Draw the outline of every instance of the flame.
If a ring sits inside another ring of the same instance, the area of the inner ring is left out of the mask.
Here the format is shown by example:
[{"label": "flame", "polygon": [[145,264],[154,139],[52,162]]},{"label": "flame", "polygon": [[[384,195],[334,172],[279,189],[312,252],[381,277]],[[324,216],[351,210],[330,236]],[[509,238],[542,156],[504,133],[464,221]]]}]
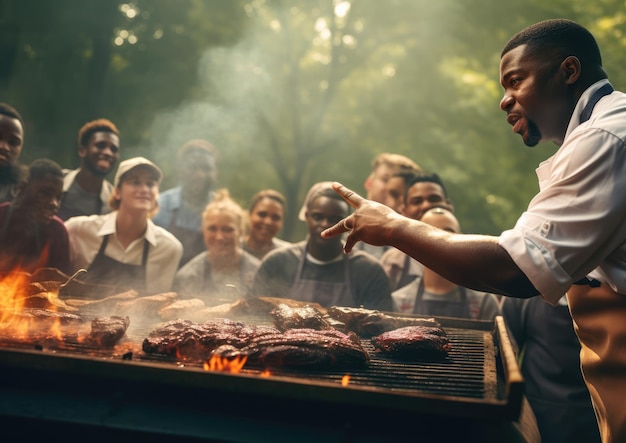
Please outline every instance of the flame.
[{"label": "flame", "polygon": [[267,370],[265,370],[258,375],[261,377],[269,377],[271,376],[271,372],[270,371],[266,369]]},{"label": "flame", "polygon": [[[47,291],[40,285],[31,283],[31,274],[19,268],[0,277],[0,334],[18,340],[30,338],[31,332],[41,332],[41,324],[31,318],[25,308],[32,307],[28,305],[46,300],[46,310],[55,311],[64,304],[58,297],[57,293],[53,291]],[[60,319],[55,319],[52,324],[48,323],[47,335],[61,339],[63,338]],[[33,291],[41,298],[33,301]]]},{"label": "flame", "polygon": [[350,380],[350,376],[348,375],[344,375],[341,380],[341,384],[342,386],[346,386],[348,385]]},{"label": "flame", "polygon": [[30,322],[26,317],[17,315],[24,307],[25,301],[28,294],[27,289],[31,279],[27,273],[17,271],[7,274],[4,278],[0,279],[0,329],[10,331],[19,336],[24,335],[30,328]]},{"label": "flame", "polygon": [[234,373],[240,373],[247,360],[248,356],[237,357],[230,359],[225,357],[217,356],[213,356],[203,364],[203,368],[207,371],[216,371]]}]

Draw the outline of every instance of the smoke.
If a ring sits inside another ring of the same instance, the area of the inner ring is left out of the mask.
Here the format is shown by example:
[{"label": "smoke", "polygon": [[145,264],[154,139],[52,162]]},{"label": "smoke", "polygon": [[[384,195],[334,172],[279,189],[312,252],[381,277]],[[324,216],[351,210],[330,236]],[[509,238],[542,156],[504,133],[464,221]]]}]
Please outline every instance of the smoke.
[{"label": "smoke", "polygon": [[260,104],[271,103],[273,98],[271,77],[266,66],[271,60],[257,45],[253,32],[249,32],[236,46],[225,48],[220,47],[208,50],[200,57],[197,68],[197,90],[192,98],[180,104],[177,108],[161,112],[156,115],[150,131],[150,151],[159,165],[163,165],[165,178],[162,189],[175,185],[174,180],[173,167],[177,149],[190,139],[202,138],[209,141],[220,151],[220,164],[232,165],[255,148],[259,130],[257,117]]}]

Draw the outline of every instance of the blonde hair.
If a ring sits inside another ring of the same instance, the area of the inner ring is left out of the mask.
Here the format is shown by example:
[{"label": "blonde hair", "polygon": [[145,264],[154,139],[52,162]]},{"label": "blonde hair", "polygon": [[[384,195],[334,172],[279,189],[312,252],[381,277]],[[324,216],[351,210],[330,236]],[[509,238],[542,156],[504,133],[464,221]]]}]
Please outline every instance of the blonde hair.
[{"label": "blonde hair", "polygon": [[226,213],[234,215],[237,220],[237,223],[241,234],[243,234],[245,226],[245,213],[241,206],[231,198],[229,192],[225,187],[216,191],[214,198],[205,208],[202,215],[203,229],[206,220],[210,215],[212,213]]},{"label": "blonde hair", "polygon": [[419,173],[423,172],[422,168],[419,165],[409,158],[403,155],[394,153],[389,153],[385,152],[378,155],[371,161],[371,172],[374,173],[379,166],[384,165],[388,166],[393,172],[408,172]]}]

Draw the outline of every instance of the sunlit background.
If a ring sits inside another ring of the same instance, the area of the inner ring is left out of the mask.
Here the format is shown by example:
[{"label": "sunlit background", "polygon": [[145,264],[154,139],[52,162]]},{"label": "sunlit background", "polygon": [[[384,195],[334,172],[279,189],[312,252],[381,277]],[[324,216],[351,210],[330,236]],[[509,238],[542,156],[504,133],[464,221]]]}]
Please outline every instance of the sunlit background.
[{"label": "sunlit background", "polygon": [[288,197],[290,213],[281,236],[294,241],[303,238],[304,226],[295,215],[310,184],[322,180],[340,180],[361,193],[371,159],[380,152],[396,152],[409,156],[428,171],[438,172],[445,180],[464,232],[496,234],[512,225],[537,189],[534,167],[556,149],[547,143],[528,150],[512,132],[498,106],[502,91],[498,79],[499,52],[507,39],[520,29],[541,19],[561,17],[577,20],[597,36],[610,79],[619,90],[626,88],[626,1],[540,0],[511,2],[499,0],[252,0],[137,0],[131,3],[108,0],[0,0],[0,100],[15,106],[26,119],[26,144],[21,159],[27,163],[38,157],[50,157],[65,167],[77,167],[76,134],[82,124],[99,116],[111,119],[121,129],[122,159],[141,154],[155,160],[165,172],[162,190],[176,185],[175,157],[178,147],[191,138],[206,138],[220,149],[220,187],[226,187],[244,207],[255,192],[272,186]]}]

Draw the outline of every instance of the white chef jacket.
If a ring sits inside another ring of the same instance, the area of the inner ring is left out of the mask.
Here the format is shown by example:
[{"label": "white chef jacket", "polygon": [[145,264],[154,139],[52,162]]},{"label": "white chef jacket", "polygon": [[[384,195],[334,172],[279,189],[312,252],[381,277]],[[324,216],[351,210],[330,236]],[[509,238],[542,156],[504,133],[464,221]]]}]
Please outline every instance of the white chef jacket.
[{"label": "white chef jacket", "polygon": [[555,305],[572,283],[588,275],[606,284],[621,295],[626,293],[626,94],[616,91],[600,99],[588,121],[580,123],[581,112],[595,91],[609,82],[602,80],[589,87],[578,101],[569,124],[563,144],[553,156],[540,164],[536,171],[539,181],[540,191],[531,201],[527,210],[519,218],[514,228],[501,234],[499,242],[546,300]]}]

